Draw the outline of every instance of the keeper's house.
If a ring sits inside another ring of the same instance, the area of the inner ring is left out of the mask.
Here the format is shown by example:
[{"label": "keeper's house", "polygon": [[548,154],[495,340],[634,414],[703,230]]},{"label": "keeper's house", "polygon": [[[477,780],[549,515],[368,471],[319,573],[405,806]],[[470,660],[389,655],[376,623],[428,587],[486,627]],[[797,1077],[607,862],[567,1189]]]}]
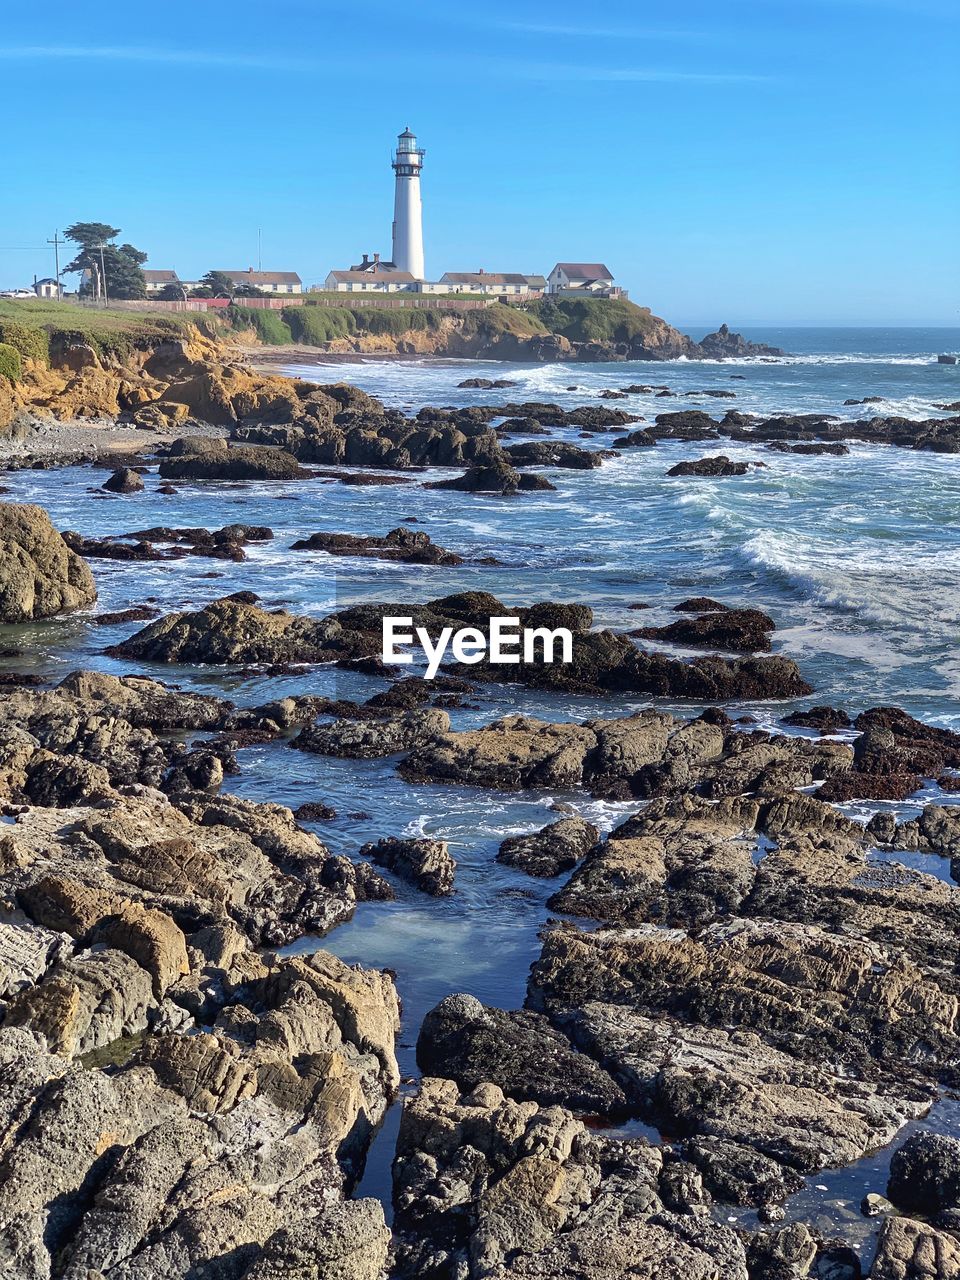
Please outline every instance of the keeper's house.
[{"label": "keeper's house", "polygon": [[568,297],[585,296],[613,298],[627,298],[626,291],[616,285],[612,274],[603,263],[557,263],[547,278],[547,294],[554,296]]}]

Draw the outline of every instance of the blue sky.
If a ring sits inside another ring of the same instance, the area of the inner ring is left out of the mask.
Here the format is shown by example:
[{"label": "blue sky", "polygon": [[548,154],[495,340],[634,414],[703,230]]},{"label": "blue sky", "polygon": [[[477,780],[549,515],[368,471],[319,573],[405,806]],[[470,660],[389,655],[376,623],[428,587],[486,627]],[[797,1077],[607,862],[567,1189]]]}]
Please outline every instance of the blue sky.
[{"label": "blue sky", "polygon": [[161,6],[102,0],[95,6],[53,0],[42,6],[8,6],[0,35],[0,118],[5,121],[0,209],[0,288],[52,271],[52,256],[33,248],[73,220],[109,220],[156,265],[192,278],[211,267],[256,266],[258,228],[262,228],[264,268],[297,270],[308,284],[374,250],[388,254],[393,189],[388,157],[396,135],[408,122],[427,150],[423,182],[428,275],[468,269],[546,271],[558,260],[604,260],[636,300],[683,324],[957,324],[960,191],[959,21],[956,0],[748,0],[583,4],[409,0],[405,17],[395,0],[168,0]]}]

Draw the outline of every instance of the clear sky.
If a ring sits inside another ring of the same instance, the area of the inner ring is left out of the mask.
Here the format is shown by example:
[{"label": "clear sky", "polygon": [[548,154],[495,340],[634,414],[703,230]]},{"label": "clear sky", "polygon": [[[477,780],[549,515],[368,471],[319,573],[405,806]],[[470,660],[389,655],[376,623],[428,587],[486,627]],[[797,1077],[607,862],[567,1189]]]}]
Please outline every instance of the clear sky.
[{"label": "clear sky", "polygon": [[476,269],[547,272],[556,260],[604,260],[635,299],[674,321],[693,324],[957,324],[960,313],[958,250],[960,243],[960,7],[955,0],[611,0],[589,6],[581,0],[466,0],[168,0],[161,4],[48,2],[5,6],[0,42],[0,288],[52,272],[52,254],[32,248],[75,219],[111,221],[158,266],[192,279],[208,269],[256,266],[258,228],[262,228],[264,269],[295,269],[309,285],[372,250],[389,255],[393,181],[388,159],[397,133],[409,123],[427,150],[423,179],[427,274]]}]

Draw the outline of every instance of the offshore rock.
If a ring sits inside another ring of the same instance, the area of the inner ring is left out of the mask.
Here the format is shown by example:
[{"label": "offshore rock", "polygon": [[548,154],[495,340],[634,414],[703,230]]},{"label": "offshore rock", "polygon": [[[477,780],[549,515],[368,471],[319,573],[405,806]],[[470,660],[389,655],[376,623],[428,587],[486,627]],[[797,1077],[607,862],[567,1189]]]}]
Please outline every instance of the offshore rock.
[{"label": "offshore rock", "polygon": [[360,849],[360,856],[386,868],[431,896],[445,896],[453,892],[456,863],[450,854],[446,841],[427,839],[400,839],[392,837],[366,844]]},{"label": "offshore rock", "polygon": [[583,818],[567,816],[529,835],[509,837],[501,843],[496,860],[500,863],[523,871],[532,876],[550,878],[572,869],[600,837],[598,829]]}]

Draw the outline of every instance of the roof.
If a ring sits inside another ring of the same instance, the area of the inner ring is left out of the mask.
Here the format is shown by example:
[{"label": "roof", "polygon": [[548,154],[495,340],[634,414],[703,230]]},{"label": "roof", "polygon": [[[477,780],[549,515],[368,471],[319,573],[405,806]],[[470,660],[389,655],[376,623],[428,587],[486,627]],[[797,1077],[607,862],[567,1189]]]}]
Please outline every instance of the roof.
[{"label": "roof", "polygon": [[543,276],[533,276],[520,273],[500,273],[481,271],[479,272],[446,272],[441,278],[441,282],[458,284],[499,285],[509,285],[524,284],[535,287],[542,287],[546,283]]},{"label": "roof", "polygon": [[562,269],[569,278],[592,280],[605,280],[610,281],[614,279],[613,275],[603,263],[571,263],[561,262],[556,264],[554,270]]},{"label": "roof", "polygon": [[412,273],[396,270],[387,270],[374,272],[367,270],[332,270],[327,274],[338,281],[345,282],[369,282],[373,280],[382,280],[387,282],[406,283],[413,283],[416,279]]},{"label": "roof", "polygon": [[165,284],[168,283],[178,283],[179,281],[175,270],[158,269],[158,270],[145,268],[142,272],[147,283]]},{"label": "roof", "polygon": [[283,272],[257,271],[250,268],[244,270],[225,270],[220,272],[238,284],[245,283],[257,285],[264,284],[302,284],[301,278],[294,272]]}]

